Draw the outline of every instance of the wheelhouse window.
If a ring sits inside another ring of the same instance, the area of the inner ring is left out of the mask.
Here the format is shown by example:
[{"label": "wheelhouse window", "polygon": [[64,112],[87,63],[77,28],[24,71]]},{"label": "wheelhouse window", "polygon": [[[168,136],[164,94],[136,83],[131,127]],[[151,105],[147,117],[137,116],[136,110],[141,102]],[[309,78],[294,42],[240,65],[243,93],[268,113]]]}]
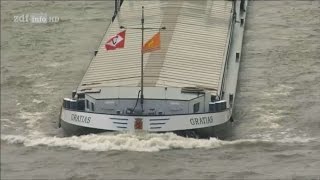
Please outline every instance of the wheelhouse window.
[{"label": "wheelhouse window", "polygon": [[91,110],[94,111],[95,110],[94,103],[91,102]]},{"label": "wheelhouse window", "polygon": [[86,100],[86,108],[89,109],[89,102],[90,101]]},{"label": "wheelhouse window", "polygon": [[196,103],[193,105],[193,112],[196,113],[199,111],[200,107],[200,102]]}]

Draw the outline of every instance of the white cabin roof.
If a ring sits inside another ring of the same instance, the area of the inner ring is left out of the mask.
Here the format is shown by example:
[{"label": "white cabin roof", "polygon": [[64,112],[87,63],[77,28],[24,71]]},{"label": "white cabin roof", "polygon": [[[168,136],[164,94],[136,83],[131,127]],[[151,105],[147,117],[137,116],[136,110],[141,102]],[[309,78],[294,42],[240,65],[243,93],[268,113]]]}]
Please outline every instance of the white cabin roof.
[{"label": "white cabin roof", "polygon": [[[145,87],[144,90],[145,91],[144,96],[145,99],[158,99],[162,100],[166,99],[173,100],[189,100],[194,99],[200,96],[201,96],[201,94],[189,93],[181,93],[181,88],[174,88],[154,87]],[[140,89],[140,87],[105,87],[100,89],[102,90],[98,93],[86,93],[90,96],[95,99],[120,99],[118,98],[127,99],[137,99],[137,95]]]},{"label": "white cabin roof", "polygon": [[[141,38],[141,30],[128,29],[141,27],[141,14],[142,6],[144,6],[145,23],[145,27],[159,28],[165,26],[167,30],[161,30],[161,50],[156,51],[144,54],[144,87],[201,87],[218,90],[223,74],[224,65],[228,43],[229,22],[232,14],[232,1],[201,1],[197,0],[175,1],[162,1],[158,0],[148,1],[135,1],[131,0],[123,2],[119,15],[110,26],[101,44],[97,54],[93,59],[79,86],[78,90],[85,88],[114,87],[124,86],[135,87],[140,86]],[[104,45],[109,38],[124,30],[118,28],[121,26],[127,27],[126,33],[125,48],[110,51],[106,51]],[[145,30],[144,42],[150,39],[159,30]]]}]

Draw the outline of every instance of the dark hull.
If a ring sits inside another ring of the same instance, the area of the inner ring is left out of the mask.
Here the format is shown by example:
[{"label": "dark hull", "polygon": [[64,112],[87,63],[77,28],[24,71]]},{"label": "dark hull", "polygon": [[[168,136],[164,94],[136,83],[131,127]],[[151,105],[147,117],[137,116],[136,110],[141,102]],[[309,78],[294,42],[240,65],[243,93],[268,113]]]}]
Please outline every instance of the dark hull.
[{"label": "dark hull", "polygon": [[232,136],[231,135],[232,123],[229,121],[226,122],[222,124],[210,127],[196,129],[186,130],[174,131],[174,133],[180,136],[188,137],[205,139],[206,138],[214,137],[220,139],[225,139]]},{"label": "dark hull", "polygon": [[76,136],[89,134],[93,133],[97,133],[108,132],[105,130],[98,129],[94,128],[91,128],[79,126],[62,121],[61,122],[61,126],[63,130],[65,135],[67,136],[71,136],[76,135]]},{"label": "dark hull", "polygon": [[[219,125],[210,127],[195,129],[187,130],[173,131],[173,133],[177,134],[177,135],[185,137],[198,138],[206,138],[215,137],[221,139],[225,139],[230,136],[232,126],[230,121],[226,121],[228,122]],[[107,132],[107,130],[103,130],[99,129],[85,127],[79,126],[62,121],[61,122],[61,126],[63,129],[66,136],[78,135],[82,135],[94,133],[98,133]]]}]

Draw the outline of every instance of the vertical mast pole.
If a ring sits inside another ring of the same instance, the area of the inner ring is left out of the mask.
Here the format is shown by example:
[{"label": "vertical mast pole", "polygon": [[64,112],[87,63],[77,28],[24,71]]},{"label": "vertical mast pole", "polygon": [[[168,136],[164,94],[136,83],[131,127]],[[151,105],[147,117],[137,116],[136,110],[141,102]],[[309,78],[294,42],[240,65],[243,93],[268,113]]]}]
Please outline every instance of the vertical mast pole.
[{"label": "vertical mast pole", "polygon": [[144,93],[143,88],[143,78],[144,74],[143,69],[143,53],[144,37],[144,6],[142,6],[142,16],[141,20],[142,28],[141,27],[142,33],[141,48],[141,84],[140,82],[141,90],[141,96],[140,103],[141,101],[142,114],[144,110],[143,107],[144,95],[143,91]]}]

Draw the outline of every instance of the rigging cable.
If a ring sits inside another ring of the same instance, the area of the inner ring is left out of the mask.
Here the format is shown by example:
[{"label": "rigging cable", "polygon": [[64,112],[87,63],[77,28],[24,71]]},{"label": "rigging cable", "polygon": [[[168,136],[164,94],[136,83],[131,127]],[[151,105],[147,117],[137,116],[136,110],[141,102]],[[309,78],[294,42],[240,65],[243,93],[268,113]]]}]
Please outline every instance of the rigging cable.
[{"label": "rigging cable", "polygon": [[141,90],[139,90],[137,100],[136,98],[136,103],[132,111],[132,113],[133,113],[138,103],[139,97]]}]

